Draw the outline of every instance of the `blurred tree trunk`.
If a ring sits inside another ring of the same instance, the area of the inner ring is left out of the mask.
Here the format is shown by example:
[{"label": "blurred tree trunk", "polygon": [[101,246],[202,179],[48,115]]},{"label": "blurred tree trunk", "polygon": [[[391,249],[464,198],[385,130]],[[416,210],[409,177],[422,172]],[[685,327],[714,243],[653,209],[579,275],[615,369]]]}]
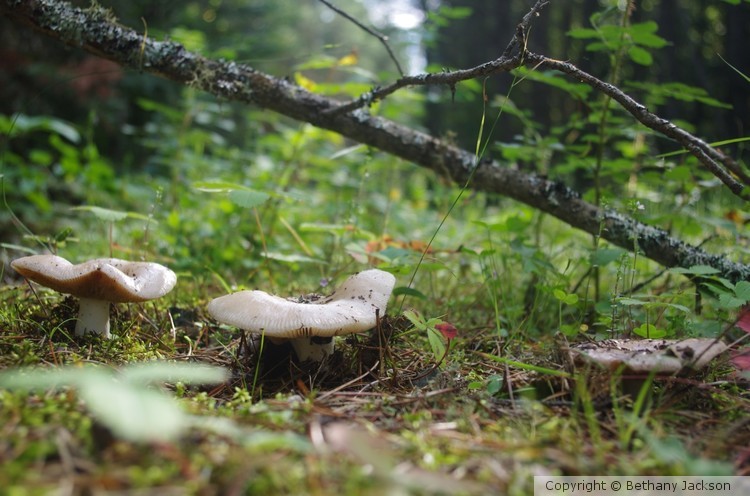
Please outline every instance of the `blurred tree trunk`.
[{"label": "blurred tree trunk", "polygon": [[[675,0],[655,0],[649,4],[636,2],[632,23],[642,22],[646,18],[656,20],[659,34],[670,42],[668,46],[652,52],[656,62],[650,67],[631,66],[626,68],[622,78],[642,82],[679,82],[706,89],[714,99],[733,105],[735,112],[729,112],[697,103],[668,98],[660,109],[669,118],[679,117],[697,126],[697,132],[711,140],[727,139],[746,135],[750,120],[750,84],[737,75],[715,55],[719,54],[750,77],[750,58],[746,47],[750,34],[750,3],[744,2],[737,6],[711,0],[696,0],[688,3]],[[471,67],[499,56],[493,50],[512,35],[515,23],[529,8],[529,1],[448,0],[439,2],[440,8],[465,7],[473,10],[468,18],[453,20],[436,28],[435,40],[426,50],[427,61],[435,70]],[[603,78],[610,70],[608,58],[601,53],[585,52],[585,45],[567,36],[567,30],[575,27],[590,28],[592,15],[603,10],[602,2],[595,0],[567,0],[564,8],[550,9],[535,24],[530,37],[530,49],[561,60],[576,60],[579,68]],[[458,85],[456,101],[452,104],[448,88],[432,88],[424,122],[433,135],[455,134],[460,145],[469,149],[475,144],[482,109],[481,94],[470,94]],[[517,107],[532,111],[533,118],[546,129],[563,124],[569,113],[558,109],[570,109],[571,100],[555,94],[539,99],[533,84],[514,88],[511,97]],[[489,97],[506,94],[511,80],[509,75],[492,76],[488,82]],[[502,129],[496,132],[497,141],[507,142],[523,131],[513,118],[505,118]],[[421,0],[422,8],[428,13],[431,2]],[[710,39],[701,39],[702,33],[711,33]]]},{"label": "blurred tree trunk", "polygon": [[[750,53],[748,49],[748,40],[750,40],[750,3],[745,2],[733,10],[726,20],[726,50],[725,59],[747,77],[750,77]],[[735,133],[725,137],[729,138],[750,135],[749,119],[750,115],[750,82],[734,71],[728,70],[726,75],[727,89],[733,109],[732,115],[736,117],[731,123],[730,132]],[[736,116],[746,116],[745,120],[737,119]]]},{"label": "blurred tree trunk", "polygon": [[710,253],[671,237],[665,232],[613,211],[604,210],[583,200],[563,184],[501,165],[488,159],[476,165],[474,154],[443,140],[380,117],[373,116],[363,109],[345,112],[335,112],[342,104],[333,99],[309,92],[285,79],[273,77],[242,64],[212,60],[187,51],[177,43],[156,41],[114,22],[109,12],[96,6],[84,10],[56,0],[0,0],[0,13],[71,46],[80,48],[135,70],[154,74],[210,93],[219,98],[253,104],[343,135],[447,176],[457,184],[510,197],[554,216],[572,226],[605,239],[628,250],[638,249],[647,257],[667,267],[680,266],[708,265],[718,270],[722,276],[732,281],[750,280],[750,267]]},{"label": "blurred tree trunk", "polygon": [[[519,1],[475,0],[450,0],[440,2],[440,8],[431,14],[442,19],[446,23],[437,29],[437,36],[427,43],[426,56],[432,70],[438,71],[442,69],[452,70],[476,66],[486,61],[498,58],[513,35],[516,23],[529,9],[523,1],[520,12],[513,8]],[[448,136],[465,149],[473,149],[477,139],[482,113],[482,95],[478,89],[471,89],[466,85],[458,84],[454,95],[448,87],[440,86],[427,88],[430,95],[426,104],[424,121],[431,134],[438,136]],[[511,80],[509,75],[501,74],[487,79],[487,96],[506,93]],[[451,9],[470,8],[470,14],[467,18],[451,19]],[[426,2],[422,1],[422,8],[426,13],[430,10]],[[504,134],[512,135],[515,131],[509,127]]]}]

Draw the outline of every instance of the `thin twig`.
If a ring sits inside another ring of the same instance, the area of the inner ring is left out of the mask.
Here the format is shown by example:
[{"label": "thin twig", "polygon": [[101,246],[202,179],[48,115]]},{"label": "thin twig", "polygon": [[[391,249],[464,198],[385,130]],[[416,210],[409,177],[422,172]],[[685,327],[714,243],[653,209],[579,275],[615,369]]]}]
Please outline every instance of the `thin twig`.
[{"label": "thin twig", "polygon": [[[532,21],[549,2],[549,0],[538,0],[517,26],[514,36],[504,51],[502,56],[496,59],[471,68],[437,73],[424,73],[419,75],[407,76],[402,75],[400,79],[384,87],[377,87],[356,99],[324,112],[329,115],[341,115],[369,105],[378,100],[382,99],[400,89],[409,86],[419,86],[446,85],[453,89],[458,82],[484,77],[501,72],[508,72],[522,65],[526,45],[525,40]],[[320,0],[326,4],[325,0]]]},{"label": "thin twig", "polygon": [[326,0],[318,0],[332,10],[356,25],[360,28],[378,39],[383,44],[389,55],[389,56],[396,66],[398,71],[399,75],[403,77],[404,73],[398,61],[388,43],[388,36],[369,28],[344,11],[336,7]]},{"label": "thin twig", "polygon": [[644,106],[615,86],[599,79],[568,62],[549,58],[545,56],[533,53],[526,53],[526,63],[532,65],[538,65],[559,71],[572,77],[611,97],[640,122],[646,126],[676,141],[684,147],[702,163],[705,167],[728,187],[734,194],[747,201],[750,197],[744,190],[746,186],[750,186],[750,177],[742,171],[733,159],[725,155],[707,143],[669,121],[651,112]]},{"label": "thin twig", "polygon": [[523,60],[518,56],[508,57],[503,56],[497,59],[472,68],[438,73],[428,73],[412,76],[404,76],[386,87],[377,87],[352,101],[325,111],[329,115],[341,115],[371,104],[373,102],[380,100],[402,88],[410,86],[446,85],[452,87],[462,81],[478,78],[501,72],[507,72],[520,66]]},{"label": "thin twig", "polygon": [[371,368],[361,375],[331,390],[325,392],[319,395],[315,400],[322,400],[328,397],[338,393],[350,386],[355,384],[369,375],[380,365],[380,361],[377,361]]},{"label": "thin twig", "polygon": [[512,53],[517,52],[522,53],[526,48],[526,39],[533,20],[540,15],[541,11],[550,3],[550,0],[538,0],[536,2],[522,19],[516,29],[516,33],[514,37],[509,43],[502,56],[510,57]]},{"label": "thin twig", "polygon": [[31,283],[32,282],[28,279],[24,278],[24,280],[33,294],[37,302],[44,312],[47,318],[49,319],[50,317],[50,313],[48,307],[42,303],[41,299],[39,295]]}]

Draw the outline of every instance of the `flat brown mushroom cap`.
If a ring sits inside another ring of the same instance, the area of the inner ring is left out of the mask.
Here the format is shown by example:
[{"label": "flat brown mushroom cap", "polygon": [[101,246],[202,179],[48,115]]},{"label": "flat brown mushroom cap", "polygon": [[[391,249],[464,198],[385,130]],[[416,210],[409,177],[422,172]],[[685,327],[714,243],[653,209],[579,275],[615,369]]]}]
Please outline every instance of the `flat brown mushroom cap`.
[{"label": "flat brown mushroom cap", "polygon": [[371,269],[354,275],[345,281],[341,287],[330,296],[310,303],[298,303],[260,291],[242,291],[214,299],[208,304],[208,311],[215,320],[252,332],[263,333],[268,337],[287,338],[296,338],[314,336],[328,337],[367,331],[376,326],[376,315],[384,317],[386,306],[396,279],[392,274],[376,269]]},{"label": "flat brown mushroom cap", "polygon": [[140,302],[161,297],[171,291],[176,282],[176,276],[173,271],[159,264],[146,262],[134,262],[111,258],[94,259],[77,265],[72,264],[64,258],[53,255],[35,255],[14,260],[11,265],[17,272],[27,279],[60,292],[82,298],[110,301],[114,303],[131,302]]},{"label": "flat brown mushroom cap", "polygon": [[594,343],[585,343],[571,349],[575,361],[580,364],[588,362],[597,364],[611,371],[616,370],[621,367],[628,373],[645,373],[670,374],[703,368],[713,359],[727,350],[727,346],[722,342],[714,339],[704,338],[689,338],[681,340],[648,339],[638,340],[626,340],[610,339]]}]

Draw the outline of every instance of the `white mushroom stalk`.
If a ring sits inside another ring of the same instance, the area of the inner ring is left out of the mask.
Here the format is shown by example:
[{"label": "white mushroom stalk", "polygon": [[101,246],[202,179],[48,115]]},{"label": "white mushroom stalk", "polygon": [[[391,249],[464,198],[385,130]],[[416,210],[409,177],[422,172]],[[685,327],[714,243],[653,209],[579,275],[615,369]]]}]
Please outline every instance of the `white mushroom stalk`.
[{"label": "white mushroom stalk", "polygon": [[110,301],[85,298],[79,298],[79,309],[76,324],[75,333],[78,337],[89,332],[102,334],[107,339],[111,338],[110,325]]},{"label": "white mushroom stalk", "polygon": [[242,291],[214,299],[208,304],[208,311],[217,321],[272,338],[289,339],[300,361],[320,361],[333,352],[333,340],[326,342],[324,338],[364,332],[377,326],[377,318],[385,315],[387,303],[395,283],[395,277],[389,273],[375,268],[352,275],[332,295],[309,302],[294,301],[260,291]]},{"label": "white mushroom stalk", "polygon": [[133,262],[111,258],[95,259],[76,265],[63,258],[53,255],[35,255],[14,260],[11,265],[17,272],[27,279],[62,293],[70,294],[79,298],[79,311],[75,334],[80,335],[90,332],[102,334],[106,338],[111,338],[109,315],[110,303],[141,302],[161,297],[169,292],[176,283],[176,276],[173,271],[159,264],[144,262]]}]

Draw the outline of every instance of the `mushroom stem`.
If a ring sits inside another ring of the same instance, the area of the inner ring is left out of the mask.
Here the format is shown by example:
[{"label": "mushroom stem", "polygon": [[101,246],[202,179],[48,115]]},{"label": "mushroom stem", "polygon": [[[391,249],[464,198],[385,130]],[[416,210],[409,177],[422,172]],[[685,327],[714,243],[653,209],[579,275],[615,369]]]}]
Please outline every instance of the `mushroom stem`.
[{"label": "mushroom stem", "polygon": [[326,338],[314,337],[304,337],[302,338],[295,338],[290,340],[293,347],[298,358],[301,362],[308,360],[315,362],[320,362],[333,353],[334,349],[334,344],[333,337]]},{"label": "mushroom stem", "polygon": [[78,337],[88,332],[101,334],[105,339],[111,339],[109,318],[110,310],[110,304],[108,301],[88,298],[80,298],[79,303],[79,307],[78,320],[76,326],[75,333]]}]

